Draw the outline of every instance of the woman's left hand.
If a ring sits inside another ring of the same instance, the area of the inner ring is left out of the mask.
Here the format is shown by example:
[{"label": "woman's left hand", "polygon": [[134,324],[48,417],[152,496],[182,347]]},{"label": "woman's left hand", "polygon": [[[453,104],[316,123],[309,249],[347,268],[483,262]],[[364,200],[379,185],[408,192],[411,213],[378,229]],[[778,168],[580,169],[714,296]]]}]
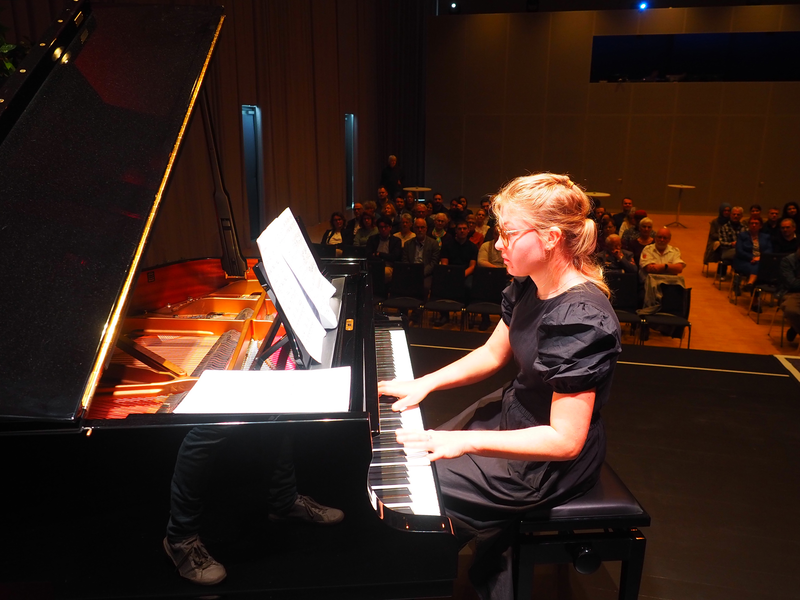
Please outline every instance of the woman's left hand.
[{"label": "woman's left hand", "polygon": [[465,431],[440,431],[436,430],[416,431],[398,429],[396,433],[397,440],[410,450],[423,450],[429,452],[428,456],[429,460],[433,461],[443,458],[456,458],[469,452],[469,439],[471,432]]}]

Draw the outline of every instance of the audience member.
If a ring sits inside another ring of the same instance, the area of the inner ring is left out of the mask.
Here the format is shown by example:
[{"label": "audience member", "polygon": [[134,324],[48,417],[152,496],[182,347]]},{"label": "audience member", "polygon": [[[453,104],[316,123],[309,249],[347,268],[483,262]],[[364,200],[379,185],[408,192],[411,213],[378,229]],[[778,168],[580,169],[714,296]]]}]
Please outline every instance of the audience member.
[{"label": "audience member", "polygon": [[459,198],[452,198],[450,205],[450,209],[447,211],[448,223],[447,229],[452,233],[457,222],[465,219],[465,217],[460,204]]},{"label": "audience member", "polygon": [[638,228],[639,235],[624,248],[632,252],[634,256],[635,263],[640,266],[640,257],[645,247],[655,242],[653,235],[653,221],[648,216],[639,221]]},{"label": "audience member", "polygon": [[464,196],[459,196],[458,198],[460,207],[465,218],[468,215],[473,214],[472,210],[468,208],[468,199]]},{"label": "audience member", "polygon": [[680,250],[669,244],[671,240],[671,231],[665,227],[659,230],[655,237],[655,243],[644,248],[640,257],[639,274],[644,286],[644,299],[643,308],[637,311],[641,314],[653,314],[660,311],[661,291],[659,286],[663,283],[685,285],[684,279],[681,274],[686,265],[681,256]]},{"label": "audience member", "polygon": [[719,234],[720,228],[730,220],[731,206],[727,201],[720,204],[718,217],[710,221],[710,225],[706,249],[705,248],[703,263],[706,264],[713,262],[719,262],[721,258],[722,250],[720,246]]},{"label": "audience member", "polygon": [[743,286],[744,289],[751,289],[757,278],[761,254],[772,253],[771,240],[767,234],[761,232],[762,220],[759,214],[751,214],[748,223],[748,230],[740,232],[735,249],[735,255],[733,263],[734,271],[743,275],[747,275],[748,279]]},{"label": "audience member", "polygon": [[502,254],[495,246],[495,241],[497,237],[496,232],[496,224],[489,230],[494,233],[493,240],[484,242],[479,248],[477,258],[477,267],[494,268],[505,268],[505,263],[503,259]]},{"label": "audience member", "polygon": [[435,214],[442,212],[446,212],[446,208],[443,202],[443,197],[441,193],[436,192],[433,196],[432,208],[432,212]]},{"label": "audience member", "polygon": [[603,217],[606,213],[605,209],[600,203],[599,199],[595,199],[595,205],[592,214],[591,218],[595,221],[595,223],[599,226]]},{"label": "audience member", "polygon": [[483,210],[485,210],[487,217],[488,217],[487,224],[490,228],[496,224],[496,219],[493,214],[491,210],[491,195],[486,195],[481,198],[480,205]]},{"label": "audience member", "polygon": [[354,236],[360,226],[360,217],[363,211],[363,205],[360,203],[354,203],[352,211],[353,211],[354,218],[348,221],[343,234],[343,245],[353,245]]},{"label": "audience member", "polygon": [[[399,262],[402,256],[402,249],[403,245],[401,240],[392,234],[392,222],[389,218],[384,216],[378,219],[377,224],[378,234],[371,236],[368,240],[366,245],[368,258],[373,259],[381,259],[384,263],[385,282],[390,282],[392,277],[394,263]],[[390,203],[386,206],[392,206]]]},{"label": "audience member", "polygon": [[792,219],[795,223],[796,229],[800,227],[800,206],[797,202],[792,201],[785,203],[783,210],[782,219],[788,218]]},{"label": "audience member", "polygon": [[397,213],[394,203],[387,201],[381,208],[381,216],[385,217],[389,219],[392,225],[392,233],[399,231],[399,216]]},{"label": "audience member", "polygon": [[397,164],[397,159],[395,155],[390,155],[388,158],[388,162],[382,171],[381,176],[380,185],[386,189],[390,198],[394,198],[398,191],[402,190],[404,176],[402,171]]},{"label": "audience member", "polygon": [[370,214],[373,218],[373,220],[376,219],[377,203],[373,201],[368,201],[363,203],[363,212]]},{"label": "audience member", "polygon": [[763,218],[761,217],[761,213],[762,209],[760,204],[754,204],[749,207],[749,216],[745,219],[744,217],[741,222],[742,226],[745,230],[749,229],[749,222],[750,218],[757,217],[762,220],[762,226],[763,224]]},{"label": "audience member", "polygon": [[638,273],[639,269],[634,260],[633,253],[627,250],[622,249],[620,235],[612,234],[606,237],[604,250],[597,254],[597,261],[604,273],[609,272],[624,273]]},{"label": "audience member", "polygon": [[489,231],[490,227],[488,223],[488,214],[482,207],[476,211],[475,216],[475,230],[485,237],[483,239],[487,239],[486,237]]},{"label": "audience member", "polygon": [[340,247],[344,242],[344,230],[345,222],[344,215],[340,212],[333,212],[329,221],[331,228],[325,231],[322,237],[321,243],[324,245],[336,246],[336,255],[340,257],[341,253]]},{"label": "audience member", "polygon": [[761,231],[769,235],[773,242],[773,246],[776,239],[780,234],[780,209],[777,207],[771,207],[768,211],[768,217],[766,221],[764,221]]},{"label": "audience member", "polygon": [[411,207],[407,207],[405,199],[402,195],[399,195],[394,198],[394,202],[396,213],[399,215],[404,213],[411,214]]},{"label": "audience member", "polygon": [[374,223],[374,219],[373,215],[366,211],[366,206],[364,212],[362,212],[359,222],[359,228],[354,235],[353,244],[355,246],[366,246],[368,239],[372,236],[377,234],[378,230]]},{"label": "audience member", "polygon": [[449,234],[447,224],[448,226],[448,216],[444,213],[438,213],[433,216],[434,228],[429,232],[430,237],[435,239],[441,248],[446,240],[450,239],[453,236]]},{"label": "audience member", "polygon": [[614,222],[616,230],[619,231],[626,216],[630,213],[633,206],[633,201],[629,198],[623,198],[622,205],[621,204],[622,209],[620,213],[614,214],[612,218]]},{"label": "audience member", "polygon": [[401,240],[403,246],[410,240],[415,238],[415,234],[412,230],[413,222],[413,217],[407,213],[402,213],[400,216],[400,230],[393,235]]},{"label": "audience member", "polygon": [[786,335],[788,341],[792,342],[800,331],[800,247],[794,253],[783,258],[780,264],[780,284],[781,306],[784,312],[784,317],[790,325]]},{"label": "audience member", "polygon": [[595,254],[603,250],[605,246],[605,239],[610,235],[616,234],[616,228],[613,219],[610,218],[605,220],[602,225],[602,228],[599,232],[596,246],[595,250]]},{"label": "audience member", "polygon": [[[454,237],[443,242],[440,258],[440,263],[444,265],[463,266],[466,268],[464,274],[465,280],[464,284],[469,290],[472,281],[471,276],[476,266],[478,249],[468,238],[469,230],[468,224],[463,220],[456,223]],[[449,321],[449,314],[443,311],[434,323],[435,326],[441,326],[445,324]]]},{"label": "audience member", "polygon": [[480,247],[480,246],[484,241],[484,235],[477,231],[476,222],[476,217],[472,214],[468,214],[466,220],[469,229],[469,233],[468,238],[476,247]]},{"label": "audience member", "polygon": [[730,216],[730,220],[721,227],[719,231],[719,238],[721,253],[718,268],[718,272],[721,280],[725,280],[727,269],[726,263],[731,263],[735,257],[735,248],[739,234],[742,229],[741,221],[743,214],[743,208],[739,206],[735,206],[731,209]]},{"label": "audience member", "polygon": [[639,235],[639,224],[641,220],[647,217],[647,211],[639,209],[633,213],[633,218],[634,226],[626,229],[620,233],[621,240],[623,249],[629,249],[628,247]]},{"label": "audience member", "polygon": [[387,189],[381,185],[377,191],[377,196],[376,205],[381,207],[385,204],[390,200],[390,196]]},{"label": "audience member", "polygon": [[798,239],[796,233],[796,226],[794,220],[787,218],[780,221],[780,234],[773,240],[773,250],[777,253],[791,253],[796,251],[798,247]]},{"label": "audience member", "polygon": [[[440,248],[436,240],[427,235],[427,225],[424,218],[416,218],[414,222],[415,239],[406,243],[403,247],[402,254],[402,262],[409,263],[420,263],[424,265],[424,284],[426,292],[430,291],[433,269],[439,263],[440,255]],[[421,315],[417,312],[412,314],[412,320],[419,320]]]},{"label": "audience member", "polygon": [[412,212],[415,219],[420,218],[425,219],[428,231],[432,230],[434,226],[433,219],[428,216],[428,209],[425,203],[417,202],[415,204]]},{"label": "audience member", "polygon": [[410,191],[406,192],[405,193],[405,202],[407,206],[412,206],[418,202],[418,199],[415,197],[414,192]]},{"label": "audience member", "polygon": [[618,229],[618,233],[621,237],[625,232],[629,230],[635,231],[636,225],[634,218],[635,213],[633,211],[629,211],[625,216],[620,227]]}]

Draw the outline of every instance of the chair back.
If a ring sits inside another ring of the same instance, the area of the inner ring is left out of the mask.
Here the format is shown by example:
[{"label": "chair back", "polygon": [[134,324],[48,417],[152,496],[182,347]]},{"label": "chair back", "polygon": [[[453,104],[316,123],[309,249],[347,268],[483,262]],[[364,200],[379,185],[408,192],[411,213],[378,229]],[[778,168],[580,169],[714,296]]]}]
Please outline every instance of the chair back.
[{"label": "chair back", "polygon": [[317,256],[321,258],[335,258],[336,254],[336,249],[339,245],[333,245],[317,243],[312,244],[313,249],[317,251]]},{"label": "chair back", "polygon": [[465,271],[466,267],[462,265],[442,265],[440,264],[435,266],[432,274],[431,289],[431,300],[451,300],[462,303],[466,303]]},{"label": "chair back", "polygon": [[612,293],[611,300],[612,307],[617,310],[622,310],[632,312],[637,310],[639,303],[639,295],[638,291],[639,279],[638,274],[634,273],[614,273],[605,273],[605,279]]},{"label": "chair back", "polygon": [[785,253],[765,253],[761,255],[758,271],[757,283],[769,285],[778,285],[780,277],[780,261],[789,254]]},{"label": "chair back", "polygon": [[483,302],[498,304],[502,304],[502,293],[509,283],[509,277],[505,268],[477,267],[473,272],[473,282],[470,297],[470,302],[476,303]]},{"label": "chair back", "polygon": [[659,284],[662,292],[661,307],[660,313],[665,313],[683,318],[688,319],[690,310],[691,292],[691,288],[686,288],[676,284]]},{"label": "chair back", "polygon": [[342,257],[347,258],[367,258],[367,248],[364,246],[341,245]]},{"label": "chair back", "polygon": [[393,269],[392,280],[389,289],[389,294],[390,298],[407,297],[419,299],[423,303],[425,299],[424,278],[424,264],[420,263],[395,263]]}]

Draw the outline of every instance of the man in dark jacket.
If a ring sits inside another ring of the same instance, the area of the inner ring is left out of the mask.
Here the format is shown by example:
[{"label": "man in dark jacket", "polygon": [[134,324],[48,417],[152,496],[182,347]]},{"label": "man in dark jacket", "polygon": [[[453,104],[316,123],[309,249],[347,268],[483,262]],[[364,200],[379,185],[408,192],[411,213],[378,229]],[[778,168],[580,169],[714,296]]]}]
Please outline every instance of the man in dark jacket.
[{"label": "man in dark jacket", "polygon": [[403,245],[400,239],[392,235],[392,221],[386,217],[380,217],[377,222],[378,234],[369,237],[366,246],[368,259],[376,259],[384,261],[384,266],[385,280],[387,283],[391,281],[393,269],[393,263],[400,261],[402,254],[402,249]]}]

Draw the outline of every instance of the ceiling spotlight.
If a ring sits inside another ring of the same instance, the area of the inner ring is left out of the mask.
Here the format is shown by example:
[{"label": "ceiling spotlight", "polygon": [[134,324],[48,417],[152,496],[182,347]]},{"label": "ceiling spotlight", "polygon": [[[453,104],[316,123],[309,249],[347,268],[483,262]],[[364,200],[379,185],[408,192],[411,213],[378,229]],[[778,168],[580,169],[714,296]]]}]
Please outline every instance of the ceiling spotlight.
[{"label": "ceiling spotlight", "polygon": [[459,7],[457,2],[450,2],[449,5],[449,13],[452,14],[457,14],[460,12]]},{"label": "ceiling spotlight", "polygon": [[638,5],[639,10],[644,10],[648,8],[648,3],[646,2],[640,2]]}]

